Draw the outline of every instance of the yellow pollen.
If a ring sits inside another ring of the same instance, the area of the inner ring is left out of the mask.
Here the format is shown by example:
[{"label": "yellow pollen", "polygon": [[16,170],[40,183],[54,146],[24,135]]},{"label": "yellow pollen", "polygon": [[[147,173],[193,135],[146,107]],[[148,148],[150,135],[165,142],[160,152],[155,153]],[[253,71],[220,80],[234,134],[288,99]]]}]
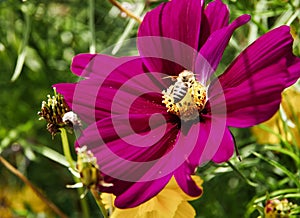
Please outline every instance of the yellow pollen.
[{"label": "yellow pollen", "polygon": [[190,71],[185,70],[180,73],[176,79],[175,83],[166,90],[162,91],[163,97],[163,103],[167,106],[167,111],[180,117],[182,120],[187,121],[196,119],[199,117],[199,113],[204,109],[206,102],[206,87],[196,80],[194,73]]}]

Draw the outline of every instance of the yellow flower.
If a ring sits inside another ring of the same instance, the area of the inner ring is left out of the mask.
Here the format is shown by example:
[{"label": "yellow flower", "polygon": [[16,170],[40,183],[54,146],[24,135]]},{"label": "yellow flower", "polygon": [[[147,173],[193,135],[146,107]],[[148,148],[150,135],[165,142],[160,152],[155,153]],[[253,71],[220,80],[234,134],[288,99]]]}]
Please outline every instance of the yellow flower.
[{"label": "yellow flower", "polygon": [[[288,143],[296,144],[300,147],[300,135],[299,126],[296,125],[299,123],[299,120],[295,120],[295,118],[300,117],[300,92],[296,87],[291,87],[284,91],[282,97],[283,97],[280,110],[269,120],[263,123],[271,132],[262,129],[258,126],[252,128],[252,131],[256,137],[258,142],[262,144],[268,143],[273,144],[278,144],[280,141],[279,134],[283,140],[290,142]],[[289,127],[286,131],[285,126]],[[293,107],[290,106],[293,105]]]},{"label": "yellow flower", "polygon": [[26,213],[27,209],[33,212],[37,215],[49,217],[53,217],[53,215],[46,204],[33,192],[31,188],[27,186],[23,186],[22,188],[17,189],[8,185],[4,185],[3,189],[0,190],[0,218],[6,218],[17,217],[12,214],[16,212]]},{"label": "yellow flower", "polygon": [[[197,197],[192,197],[185,194],[177,184],[173,176],[172,178],[163,190],[157,195],[148,201],[136,207],[128,209],[124,209],[114,208],[114,209],[110,217],[113,218],[121,218],[125,217],[136,218],[191,218],[195,217],[196,213],[194,209],[188,202],[188,201],[197,199],[201,197],[201,195]],[[107,209],[109,209],[111,204],[113,205],[114,196],[112,194],[102,193],[101,197]],[[203,181],[199,176],[193,176],[193,179],[201,189]]]},{"label": "yellow flower", "polygon": [[268,200],[265,206],[264,212],[265,214],[265,218],[289,218],[290,216],[291,210],[293,207],[293,203],[290,202],[286,199],[281,200],[275,199],[271,199],[273,200]]}]

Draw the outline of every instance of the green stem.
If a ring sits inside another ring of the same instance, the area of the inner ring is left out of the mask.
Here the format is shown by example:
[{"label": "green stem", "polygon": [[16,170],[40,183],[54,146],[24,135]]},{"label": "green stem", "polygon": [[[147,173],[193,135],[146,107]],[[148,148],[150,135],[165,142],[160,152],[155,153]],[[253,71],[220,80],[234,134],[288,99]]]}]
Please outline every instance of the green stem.
[{"label": "green stem", "polygon": [[94,21],[95,17],[94,15],[95,11],[95,1],[93,0],[89,0],[89,26],[91,37],[91,42],[89,52],[93,54],[96,52],[96,44],[95,29],[95,25]]},{"label": "green stem", "polygon": [[233,170],[234,171],[243,179],[245,180],[247,184],[253,187],[257,187],[259,185],[251,181],[242,174],[235,166],[236,165],[234,165],[229,161],[227,161],[227,163]]},{"label": "green stem", "polygon": [[[72,158],[68,141],[67,133],[65,129],[64,128],[60,128],[61,134],[59,135],[61,135],[63,150],[65,157],[68,162],[71,169],[76,170],[73,158]],[[88,218],[90,217],[89,214],[88,204],[87,203],[86,198],[84,198],[80,200],[80,202],[83,214],[83,217]],[[78,178],[73,175],[73,178],[76,183],[81,181]],[[79,196],[81,196],[81,195],[84,191],[81,187],[78,191]]]},{"label": "green stem", "polygon": [[[61,135],[64,153],[66,158],[69,163],[71,168],[74,170],[76,170],[74,166],[74,164],[69,147],[69,145],[66,130],[62,128],[61,129]],[[92,188],[89,190],[91,191],[100,210],[104,218],[108,218],[105,208],[97,191]],[[82,198],[81,201],[83,212],[86,210],[88,213],[87,205],[85,199],[87,198]],[[74,176],[73,175],[75,182],[80,182],[79,179]],[[86,218],[89,217],[88,214],[84,213]],[[81,190],[79,194],[81,195],[82,192]],[[86,205],[83,205],[84,204]]]},{"label": "green stem", "polygon": [[[71,168],[76,171],[75,165],[72,157],[71,154],[66,131],[63,127],[59,130],[61,131],[61,136],[64,154]],[[103,204],[99,195],[97,191],[93,189],[91,189],[91,191],[102,214],[104,218],[108,218],[104,204]],[[85,199],[87,198],[83,198],[82,200],[81,198],[81,204],[84,216],[84,217],[88,218],[89,216],[89,212],[86,200]],[[78,177],[73,176],[74,180],[77,183],[81,181],[77,178]],[[78,189],[78,190],[80,197],[83,192],[83,190],[82,189]]]},{"label": "green stem", "polygon": [[68,161],[68,162],[70,166],[73,170],[77,170],[75,168],[75,165],[73,159],[71,155],[70,149],[68,141],[67,133],[65,129],[64,128],[60,128],[61,134],[61,138],[63,147],[63,151],[67,161]]},{"label": "green stem", "polygon": [[98,191],[92,188],[91,187],[91,192],[94,197],[99,208],[104,218],[109,218],[107,214],[107,212],[103,203],[100,197]]}]

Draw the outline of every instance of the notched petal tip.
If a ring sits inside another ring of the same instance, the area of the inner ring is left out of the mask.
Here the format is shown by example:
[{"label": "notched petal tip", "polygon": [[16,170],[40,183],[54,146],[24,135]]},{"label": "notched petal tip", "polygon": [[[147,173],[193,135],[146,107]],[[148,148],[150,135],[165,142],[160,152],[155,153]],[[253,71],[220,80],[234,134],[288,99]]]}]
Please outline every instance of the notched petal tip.
[{"label": "notched petal tip", "polygon": [[224,51],[227,46],[230,39],[234,31],[241,26],[247,23],[251,18],[251,16],[247,14],[244,14],[234,20],[230,25],[218,30],[214,31],[209,37],[205,43],[200,50],[200,53],[210,65],[212,70],[211,70],[204,76],[203,80],[206,81],[210,78],[212,72],[213,74],[214,70],[216,70],[222,57]]},{"label": "notched petal tip", "polygon": [[249,14],[246,14],[242,15],[237,18],[232,22],[235,23],[236,26],[240,26],[245,24],[251,20],[251,16]]},{"label": "notched petal tip", "polygon": [[174,175],[177,183],[179,186],[185,193],[191,197],[199,197],[202,195],[203,191],[202,187],[199,187],[195,181],[193,180],[191,176],[194,172],[194,167],[190,166],[186,161],[181,167],[177,169]]},{"label": "notched petal tip", "polygon": [[85,71],[87,68],[92,59],[96,56],[96,54],[82,53],[83,54],[79,54],[74,57],[73,57],[71,66],[70,68],[73,73],[78,76],[82,77],[86,77],[86,71]]}]

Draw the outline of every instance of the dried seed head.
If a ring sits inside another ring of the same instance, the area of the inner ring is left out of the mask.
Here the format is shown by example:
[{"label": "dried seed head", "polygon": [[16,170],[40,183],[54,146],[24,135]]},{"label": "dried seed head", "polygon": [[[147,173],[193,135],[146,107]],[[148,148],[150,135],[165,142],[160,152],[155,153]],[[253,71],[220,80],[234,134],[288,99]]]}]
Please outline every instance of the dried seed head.
[{"label": "dried seed head", "polygon": [[58,132],[60,132],[59,128],[64,128],[62,127],[70,126],[71,125],[63,121],[63,116],[67,113],[71,111],[71,110],[66,103],[62,95],[57,93],[56,92],[54,88],[54,96],[51,97],[49,94],[47,97],[47,101],[42,101],[41,111],[38,112],[39,117],[40,115],[40,120],[46,120],[47,124],[47,129],[51,134],[53,137]]}]

